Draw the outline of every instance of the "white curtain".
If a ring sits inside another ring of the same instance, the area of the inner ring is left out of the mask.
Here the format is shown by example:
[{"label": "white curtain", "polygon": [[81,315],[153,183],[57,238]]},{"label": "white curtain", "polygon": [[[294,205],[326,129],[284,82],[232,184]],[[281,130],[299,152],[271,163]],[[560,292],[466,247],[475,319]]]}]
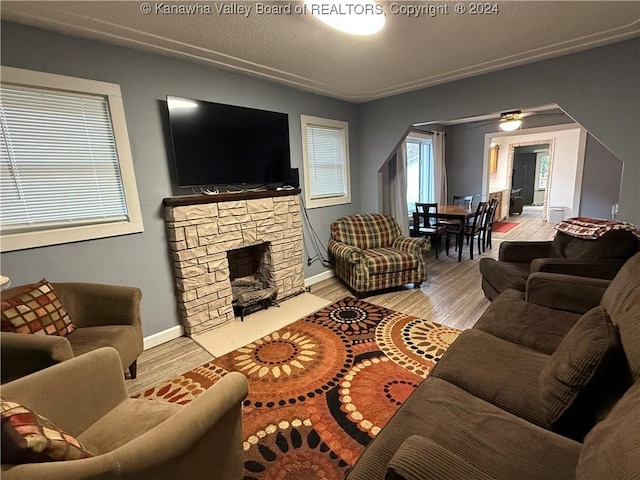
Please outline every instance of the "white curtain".
[{"label": "white curtain", "polygon": [[392,216],[398,224],[403,235],[409,235],[409,227],[407,201],[407,180],[406,176],[407,162],[406,144],[403,142],[394,155],[383,166],[378,173],[379,189],[381,193],[379,205],[381,213]]},{"label": "white curtain", "polygon": [[431,136],[432,144],[432,150],[434,165],[435,189],[435,201],[442,205],[448,204],[446,171],[445,162],[445,132],[433,132]]}]

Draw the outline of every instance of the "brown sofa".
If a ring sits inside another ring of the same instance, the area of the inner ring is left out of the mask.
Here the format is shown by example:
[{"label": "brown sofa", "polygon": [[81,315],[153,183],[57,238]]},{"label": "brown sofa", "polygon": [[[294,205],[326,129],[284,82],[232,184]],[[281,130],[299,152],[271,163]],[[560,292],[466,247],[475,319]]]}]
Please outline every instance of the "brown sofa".
[{"label": "brown sofa", "polygon": [[203,479],[236,480],[241,478],[243,469],[242,424],[241,404],[248,391],[248,382],[242,374],[235,372],[229,373],[193,401],[184,406],[157,400],[129,398],[123,377],[118,353],[113,348],[101,348],[1,386],[0,393],[4,400],[17,402],[45,417],[61,429],[78,439],[93,457],[74,460],[9,465],[2,463],[2,480],[62,480],[103,479],[124,480]]},{"label": "brown sofa", "polygon": [[501,293],[510,288],[524,292],[528,276],[535,272],[559,273],[597,278],[612,279],[627,259],[639,251],[639,242],[632,232],[614,229],[596,240],[587,240],[571,236],[559,231],[552,241],[525,242],[527,241],[501,242],[498,260],[487,258],[480,259],[479,267],[482,278],[482,288],[488,300],[493,300]]},{"label": "brown sofa", "polygon": [[[85,283],[51,283],[54,289],[75,328],[72,332],[64,336],[1,332],[0,343],[2,359],[1,366],[1,378],[4,383],[101,347],[110,346],[118,351],[124,369],[128,368],[131,377],[135,379],[137,371],[137,359],[143,349],[143,342],[140,312],[141,290],[133,287]],[[9,298],[25,290],[28,285],[11,288],[2,292],[2,300]]]},{"label": "brown sofa", "polygon": [[[640,299],[640,253],[627,262],[612,281],[555,274],[538,273],[530,278],[526,294],[511,289],[499,296],[488,308],[473,328],[462,333],[447,351],[426,380],[419,386],[367,448],[347,476],[348,480],[448,479],[559,480],[633,480],[640,471]],[[619,343],[607,361],[596,363],[602,383],[594,383],[594,375],[579,394],[576,408],[565,410],[563,422],[556,422],[549,419],[548,372],[551,366],[574,371],[578,357],[571,356],[584,345],[604,338],[583,334],[584,319],[606,311],[615,327],[609,323],[610,333]],[[569,346],[569,360],[559,366],[556,352],[565,351]],[[553,294],[562,289],[562,296]]]}]

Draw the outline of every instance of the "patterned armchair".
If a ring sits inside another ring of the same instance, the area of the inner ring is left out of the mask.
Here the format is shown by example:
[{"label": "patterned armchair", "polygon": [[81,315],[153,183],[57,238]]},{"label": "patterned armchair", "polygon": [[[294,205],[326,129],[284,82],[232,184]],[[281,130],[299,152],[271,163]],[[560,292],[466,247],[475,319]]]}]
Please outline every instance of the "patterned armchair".
[{"label": "patterned armchair", "polygon": [[396,222],[392,217],[380,214],[355,214],[340,218],[331,224],[331,237],[329,241],[329,251],[335,258],[336,275],[349,285],[357,295],[376,290],[413,283],[417,288],[427,277],[425,257],[430,248],[429,242],[424,238],[410,238],[402,235]]}]

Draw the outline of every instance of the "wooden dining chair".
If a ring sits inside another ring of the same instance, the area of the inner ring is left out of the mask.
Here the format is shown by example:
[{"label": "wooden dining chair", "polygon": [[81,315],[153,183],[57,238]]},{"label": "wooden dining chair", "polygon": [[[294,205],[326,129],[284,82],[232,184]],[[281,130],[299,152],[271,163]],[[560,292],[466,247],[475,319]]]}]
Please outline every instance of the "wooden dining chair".
[{"label": "wooden dining chair", "polygon": [[474,241],[477,237],[478,247],[478,252],[482,253],[482,241],[481,236],[482,230],[481,228],[488,202],[479,202],[476,211],[475,215],[471,218],[469,222],[462,225],[457,230],[449,229],[447,231],[445,239],[445,244],[446,254],[449,254],[450,239],[451,235],[456,237],[456,244],[459,248],[458,255],[458,261],[461,261],[463,241],[466,237],[470,250],[470,259],[473,259]]},{"label": "wooden dining chair", "polygon": [[487,245],[490,249],[492,248],[491,239],[492,234],[492,230],[499,201],[497,198],[492,198],[489,202],[484,215],[484,220],[481,227],[482,233],[482,252],[485,252]]},{"label": "wooden dining chair", "polygon": [[438,258],[439,250],[441,243],[442,237],[447,231],[445,226],[438,224],[438,203],[416,203],[416,210],[413,214],[413,224],[411,234],[414,237],[424,237],[429,238],[430,242],[435,246],[436,258]]},{"label": "wooden dining chair", "polygon": [[473,195],[465,195],[461,196],[457,195],[454,195],[453,198],[452,204],[464,207],[470,208],[472,207],[473,199]]}]

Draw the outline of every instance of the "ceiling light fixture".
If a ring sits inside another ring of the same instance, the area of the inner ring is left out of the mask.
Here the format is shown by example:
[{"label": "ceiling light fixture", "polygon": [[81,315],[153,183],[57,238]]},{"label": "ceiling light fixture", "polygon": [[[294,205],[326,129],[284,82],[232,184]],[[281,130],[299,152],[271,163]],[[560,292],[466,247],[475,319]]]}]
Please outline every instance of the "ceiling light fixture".
[{"label": "ceiling light fixture", "polygon": [[385,13],[381,4],[373,0],[304,0],[306,11],[310,13],[323,22],[331,27],[343,32],[355,35],[371,35],[380,31],[385,26]]},{"label": "ceiling light fixture", "polygon": [[499,126],[500,130],[510,132],[516,130],[521,126],[522,122],[522,114],[520,110],[508,112],[502,113],[501,112]]}]

